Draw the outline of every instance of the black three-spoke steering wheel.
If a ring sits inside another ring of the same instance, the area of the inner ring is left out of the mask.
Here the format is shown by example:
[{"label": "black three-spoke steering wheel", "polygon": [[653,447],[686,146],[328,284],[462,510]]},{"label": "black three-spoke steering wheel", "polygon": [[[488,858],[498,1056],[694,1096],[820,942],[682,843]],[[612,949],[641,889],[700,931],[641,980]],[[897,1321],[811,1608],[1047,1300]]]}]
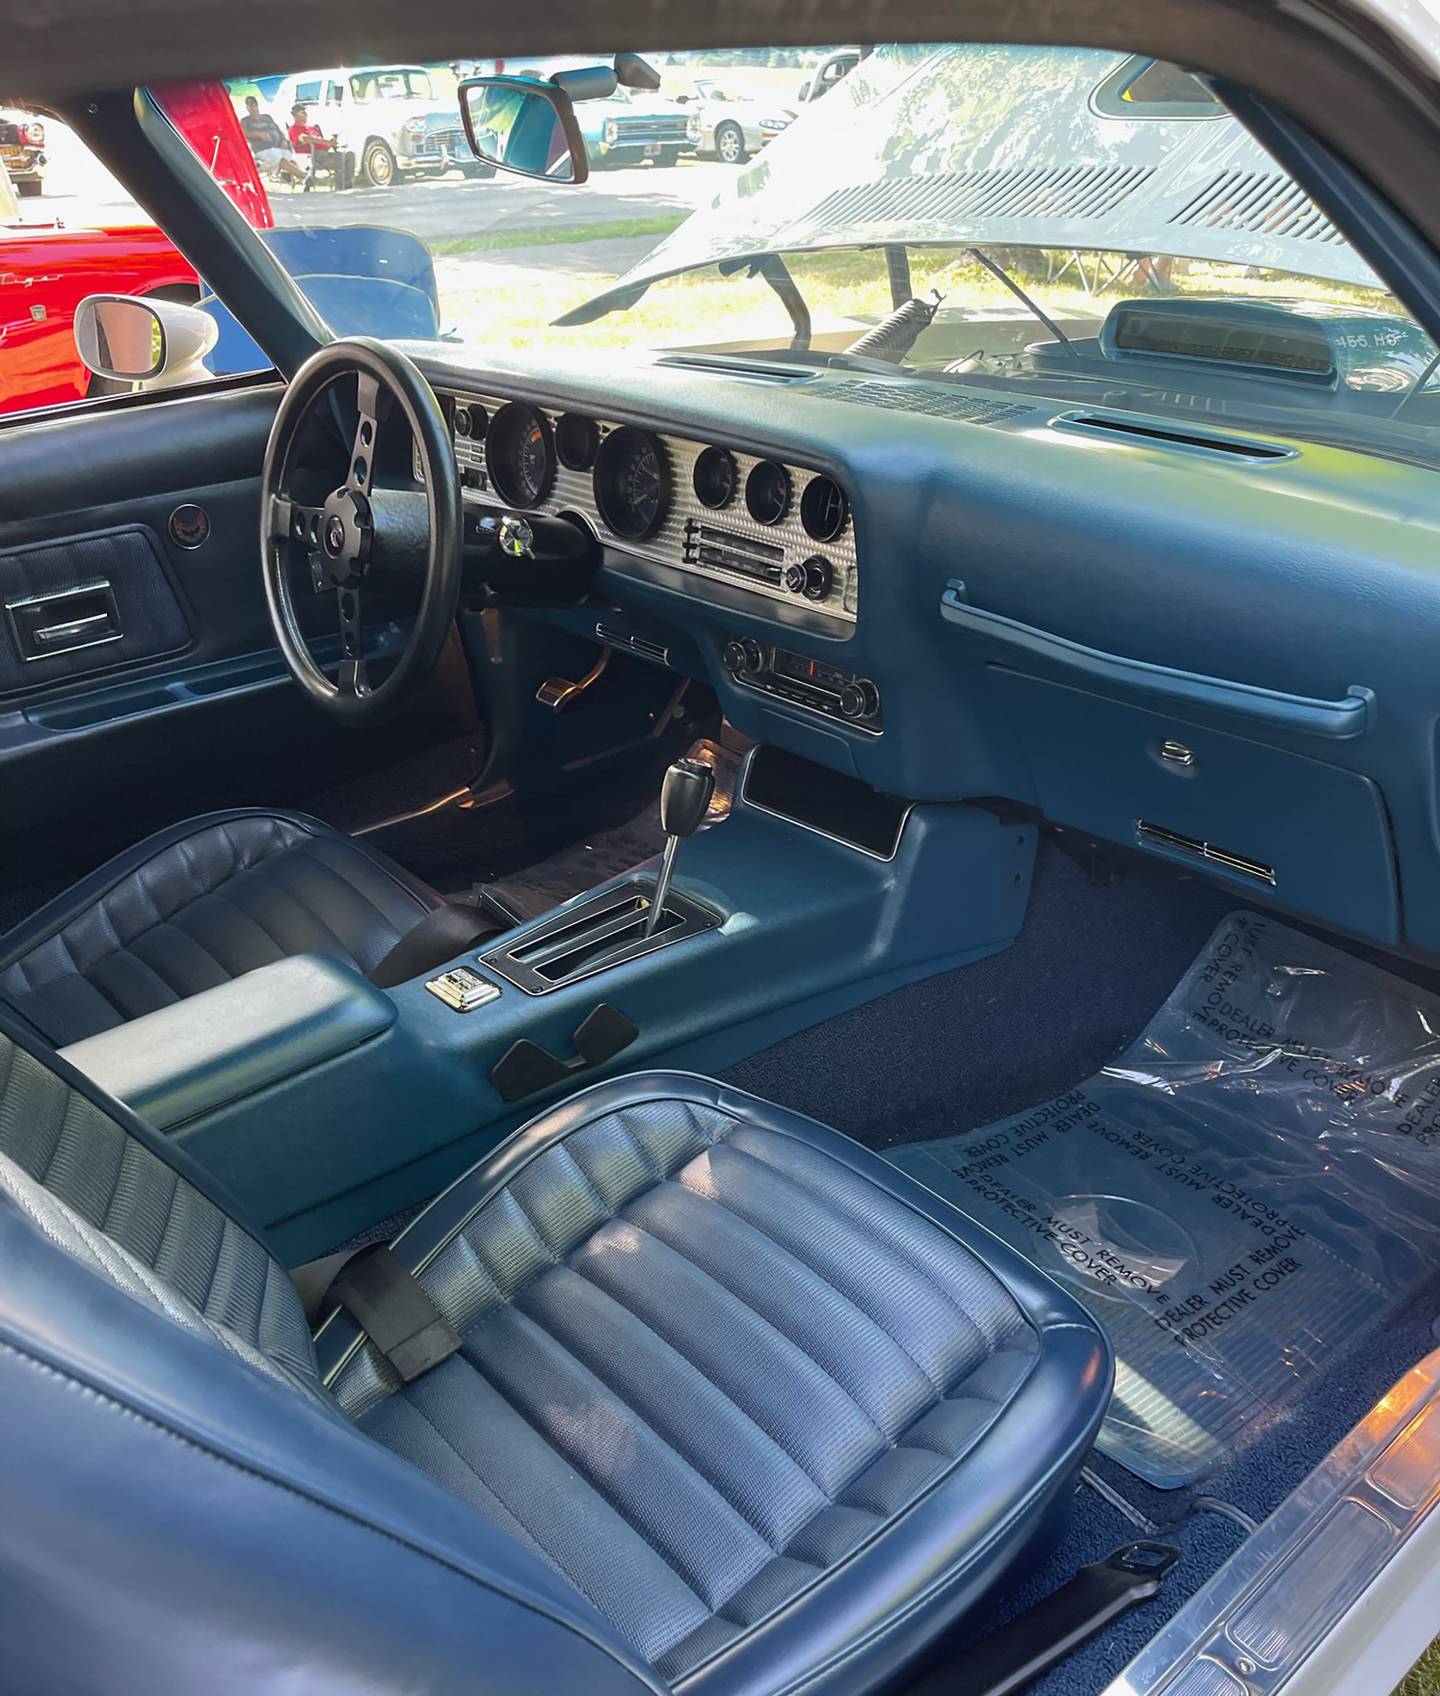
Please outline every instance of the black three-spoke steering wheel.
[{"label": "black three-spoke steering wheel", "polygon": [[[455,455],[445,418],[428,382],[408,357],[378,340],[355,338],[332,342],[312,356],[292,378],[277,410],[265,456],[261,493],[261,550],[265,594],[277,644],[290,674],[323,710],[351,724],[373,723],[393,712],[434,669],[455,618],[461,582],[461,495]],[[293,499],[296,441],[310,412],[335,384],[342,402],[353,378],[357,420],[345,480],[318,506]],[[364,648],[365,583],[378,569],[423,577],[418,609],[406,643],[383,680],[371,687]],[[305,641],[293,591],[298,557],[306,561],[310,594],[333,590],[338,604],[340,663],[336,682],[317,663]],[[376,489],[374,471],[382,416],[393,411],[398,405],[418,452],[425,492]]]}]

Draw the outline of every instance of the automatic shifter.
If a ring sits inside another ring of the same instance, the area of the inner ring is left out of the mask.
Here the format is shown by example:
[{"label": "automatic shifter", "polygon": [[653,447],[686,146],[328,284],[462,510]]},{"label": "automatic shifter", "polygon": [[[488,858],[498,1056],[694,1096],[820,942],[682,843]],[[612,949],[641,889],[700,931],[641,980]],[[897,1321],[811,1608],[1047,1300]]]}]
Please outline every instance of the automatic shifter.
[{"label": "automatic shifter", "polygon": [[663,778],[659,810],[661,826],[667,839],[655,893],[643,933],[649,937],[656,931],[664,910],[681,841],[694,835],[703,821],[713,795],[715,780],[713,767],[701,760],[685,758],[670,764]]}]

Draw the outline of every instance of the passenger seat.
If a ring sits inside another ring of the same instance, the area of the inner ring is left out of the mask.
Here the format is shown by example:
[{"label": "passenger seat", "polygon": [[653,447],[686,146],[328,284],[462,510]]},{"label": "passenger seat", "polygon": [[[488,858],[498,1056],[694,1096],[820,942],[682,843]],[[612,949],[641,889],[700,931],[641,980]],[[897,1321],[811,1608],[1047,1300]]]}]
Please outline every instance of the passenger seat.
[{"label": "passenger seat", "polygon": [[601,1084],[544,1113],[434,1201],[393,1246],[359,1265],[313,1343],[293,1283],[262,1241],[186,1156],[24,1037],[0,1037],[0,1583],[7,1605],[6,1684],[18,1689],[505,1692],[859,1693],[890,1679],[1056,1537],[1109,1395],[1111,1364],[1101,1332],[1071,1298],[942,1200],[832,1130],[701,1077],[655,1073]]}]

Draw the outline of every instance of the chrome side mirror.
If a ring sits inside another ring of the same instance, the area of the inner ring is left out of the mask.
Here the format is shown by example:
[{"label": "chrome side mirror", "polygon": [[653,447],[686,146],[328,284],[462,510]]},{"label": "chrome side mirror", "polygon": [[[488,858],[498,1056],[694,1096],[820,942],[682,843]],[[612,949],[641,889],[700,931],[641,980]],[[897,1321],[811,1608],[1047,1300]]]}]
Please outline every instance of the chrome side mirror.
[{"label": "chrome side mirror", "polygon": [[[559,85],[521,77],[497,76],[469,79],[458,87],[462,116],[471,151],[478,160],[511,173],[556,183],[582,184],[588,176],[588,159],[569,93]],[[612,92],[614,73],[608,73]]]},{"label": "chrome side mirror", "polygon": [[89,371],[105,379],[157,388],[200,380],[209,375],[202,363],[219,336],[217,320],[197,308],[176,303],[115,294],[96,294],[83,298],[75,311],[73,334],[79,356]]}]

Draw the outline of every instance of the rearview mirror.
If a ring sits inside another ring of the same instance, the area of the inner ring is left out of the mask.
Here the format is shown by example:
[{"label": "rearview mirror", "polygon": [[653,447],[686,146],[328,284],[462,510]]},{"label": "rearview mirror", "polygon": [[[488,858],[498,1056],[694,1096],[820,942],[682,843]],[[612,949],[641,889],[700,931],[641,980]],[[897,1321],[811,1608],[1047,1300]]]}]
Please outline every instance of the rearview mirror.
[{"label": "rearview mirror", "polygon": [[588,159],[569,95],[561,87],[521,77],[495,76],[467,80],[459,86],[462,116],[471,151],[478,160],[515,174],[556,183],[583,183],[588,175]]},{"label": "rearview mirror", "polygon": [[215,344],[219,326],[208,313],[177,303],[113,294],[94,294],[81,299],[73,320],[73,336],[81,360],[92,373],[108,380],[162,387],[200,379],[207,375],[202,360]]}]

